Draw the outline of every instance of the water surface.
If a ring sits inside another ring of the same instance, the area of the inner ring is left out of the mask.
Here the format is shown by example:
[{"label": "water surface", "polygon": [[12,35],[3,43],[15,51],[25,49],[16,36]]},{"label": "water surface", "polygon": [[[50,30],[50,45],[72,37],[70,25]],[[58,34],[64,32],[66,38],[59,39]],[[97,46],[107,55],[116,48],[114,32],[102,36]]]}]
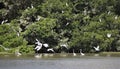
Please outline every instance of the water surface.
[{"label": "water surface", "polygon": [[81,55],[77,56],[73,56],[72,54],[67,55],[69,54],[52,54],[48,55],[48,54],[45,55],[46,54],[42,55],[42,57],[37,58],[36,59],[34,55],[21,56],[7,55],[1,55],[0,58],[0,69],[120,69],[120,57],[112,56],[108,55],[104,56],[98,56],[100,55],[94,56],[96,55],[79,56]]}]

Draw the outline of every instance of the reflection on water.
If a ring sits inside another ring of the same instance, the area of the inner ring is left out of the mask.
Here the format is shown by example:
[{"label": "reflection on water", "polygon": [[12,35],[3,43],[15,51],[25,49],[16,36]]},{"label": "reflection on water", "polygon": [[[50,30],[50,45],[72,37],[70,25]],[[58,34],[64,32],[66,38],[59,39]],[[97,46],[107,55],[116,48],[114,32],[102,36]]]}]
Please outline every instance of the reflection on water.
[{"label": "reflection on water", "polygon": [[19,56],[19,57],[12,55],[0,55],[0,69],[29,69],[27,68],[32,69],[119,69],[120,67],[120,57],[113,56],[109,55],[108,57],[108,55],[104,55],[102,56],[98,54],[88,54],[85,56],[80,56],[78,53],[77,56],[73,56],[73,54],[40,54],[40,58],[36,58],[35,55]]}]

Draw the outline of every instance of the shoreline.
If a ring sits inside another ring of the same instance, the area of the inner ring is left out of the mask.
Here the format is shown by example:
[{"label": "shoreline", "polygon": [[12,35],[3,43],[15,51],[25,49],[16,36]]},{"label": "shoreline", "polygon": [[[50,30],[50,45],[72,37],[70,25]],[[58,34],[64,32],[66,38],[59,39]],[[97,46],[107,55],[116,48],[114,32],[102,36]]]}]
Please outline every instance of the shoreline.
[{"label": "shoreline", "polygon": [[[102,52],[96,54],[103,54],[103,55],[110,54],[120,55],[120,52]],[[0,55],[14,55],[15,53],[2,52],[0,52]],[[22,55],[32,55],[37,53],[25,53]],[[84,53],[87,54],[95,54],[97,53]],[[55,53],[47,53],[48,54],[57,54]],[[41,54],[45,54],[45,53],[41,53]],[[68,54],[70,53],[66,53],[64,54]],[[59,54],[61,53],[56,53]],[[71,52],[70,54],[72,54]],[[78,52],[77,54],[79,54]]]}]

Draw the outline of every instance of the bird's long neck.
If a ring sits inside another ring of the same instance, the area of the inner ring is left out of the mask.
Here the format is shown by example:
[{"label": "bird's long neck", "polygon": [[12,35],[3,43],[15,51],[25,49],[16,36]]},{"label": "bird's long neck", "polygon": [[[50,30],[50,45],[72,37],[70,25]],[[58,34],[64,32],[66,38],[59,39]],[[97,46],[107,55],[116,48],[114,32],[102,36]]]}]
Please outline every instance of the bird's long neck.
[{"label": "bird's long neck", "polygon": [[80,49],[80,53],[82,53],[82,49]]}]

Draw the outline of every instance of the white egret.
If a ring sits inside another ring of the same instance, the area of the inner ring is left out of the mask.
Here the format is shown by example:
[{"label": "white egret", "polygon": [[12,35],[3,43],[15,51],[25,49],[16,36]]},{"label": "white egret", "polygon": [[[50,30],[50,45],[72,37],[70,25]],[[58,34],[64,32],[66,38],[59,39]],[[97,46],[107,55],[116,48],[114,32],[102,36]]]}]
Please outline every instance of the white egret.
[{"label": "white egret", "polygon": [[67,2],[66,4],[67,8],[69,6]]},{"label": "white egret", "polygon": [[18,48],[15,52],[16,57],[17,56],[21,56],[22,55],[19,51],[19,50]]},{"label": "white egret", "polygon": [[118,16],[115,16],[115,20],[118,19]]},{"label": "white egret", "polygon": [[46,50],[49,52],[53,52],[54,53],[56,52],[52,49],[54,48],[50,48]]},{"label": "white egret", "polygon": [[35,50],[39,51],[42,47],[42,43],[40,43],[38,39],[35,40],[38,42],[34,43],[38,45],[35,47]]},{"label": "white egret", "polygon": [[110,10],[108,13],[108,16],[111,12]]},{"label": "white egret", "polygon": [[96,47],[94,47],[95,51],[98,51],[96,52],[100,51],[99,46],[99,45]]},{"label": "white egret", "polygon": [[99,22],[102,22],[101,18],[99,18]]},{"label": "white egret", "polygon": [[111,36],[110,32],[109,34],[108,32],[107,37],[110,38]]},{"label": "white egret", "polygon": [[82,52],[82,49],[80,49],[80,55],[82,56],[86,55]]},{"label": "white egret", "polygon": [[68,46],[67,44],[62,44],[59,46],[64,47],[67,49],[68,49],[67,45]]},{"label": "white egret", "polygon": [[35,20],[39,21],[41,18],[41,16],[37,16],[37,19]]},{"label": "white egret", "polygon": [[39,51],[42,47],[42,46],[37,45],[35,48],[35,50]]},{"label": "white egret", "polygon": [[46,43],[42,45],[47,48],[48,47],[50,46]]},{"label": "white egret", "polygon": [[73,48],[73,56],[77,56],[77,55],[74,50]]},{"label": "white egret", "polygon": [[31,3],[31,8],[34,8],[32,4]]},{"label": "white egret", "polygon": [[36,39],[37,42],[40,42],[38,41],[40,40]]},{"label": "white egret", "polygon": [[63,9],[62,12],[63,13],[64,13]]},{"label": "white egret", "polygon": [[66,26],[70,24],[71,23],[67,22]]},{"label": "white egret", "polygon": [[4,20],[0,23],[2,24],[6,23],[8,20]]},{"label": "white egret", "polygon": [[17,34],[18,38],[20,35],[20,33],[18,31]]},{"label": "white egret", "polygon": [[4,19],[1,23],[2,25],[4,23]]}]

